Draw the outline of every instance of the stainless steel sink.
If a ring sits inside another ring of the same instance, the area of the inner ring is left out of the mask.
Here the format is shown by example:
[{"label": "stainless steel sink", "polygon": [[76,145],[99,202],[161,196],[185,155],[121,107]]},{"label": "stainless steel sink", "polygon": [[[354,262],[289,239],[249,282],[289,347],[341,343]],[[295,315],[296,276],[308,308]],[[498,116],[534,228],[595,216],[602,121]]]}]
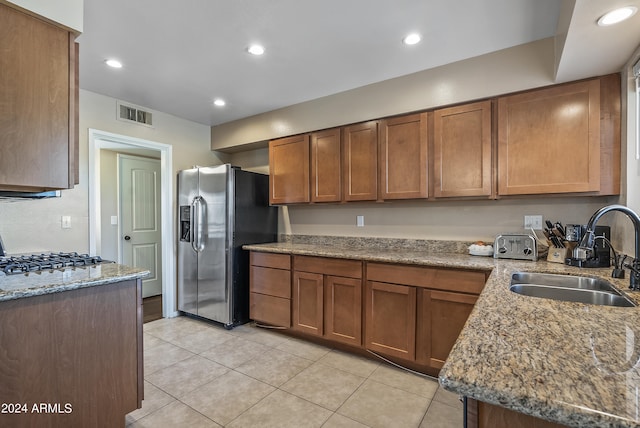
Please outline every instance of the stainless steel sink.
[{"label": "stainless steel sink", "polygon": [[621,307],[633,307],[638,306],[625,296],[607,281],[601,279],[569,275],[563,275],[523,272],[517,272],[512,275],[510,287],[511,291],[522,295],[545,298],[556,300]]}]

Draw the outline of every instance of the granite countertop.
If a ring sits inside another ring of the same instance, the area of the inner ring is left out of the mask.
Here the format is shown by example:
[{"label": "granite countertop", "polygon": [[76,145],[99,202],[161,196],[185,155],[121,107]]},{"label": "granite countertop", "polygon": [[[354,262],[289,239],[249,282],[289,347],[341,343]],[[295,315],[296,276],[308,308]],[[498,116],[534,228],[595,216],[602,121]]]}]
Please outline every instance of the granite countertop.
[{"label": "granite countertop", "polygon": [[102,263],[102,264],[84,267],[68,268],[61,270],[46,271],[38,273],[34,272],[28,274],[6,275],[0,273],[0,301],[4,301],[83,288],[103,285],[133,279],[148,277],[150,271],[113,263]]},{"label": "granite countertop", "polygon": [[307,244],[278,242],[265,244],[244,245],[242,249],[257,251],[286,254],[315,256],[322,257],[340,258],[356,260],[409,264],[426,265],[437,267],[456,267],[469,269],[492,270],[495,266],[494,259],[489,257],[479,257],[463,254],[411,248],[370,248],[354,246]]},{"label": "granite countertop", "polygon": [[458,394],[566,425],[578,427],[640,427],[640,307],[630,308],[607,307],[524,296],[508,291],[512,273],[519,271],[581,275],[601,278],[610,282],[636,303],[640,305],[640,292],[628,291],[628,279],[619,280],[610,278],[611,268],[595,269],[582,269],[541,260],[536,262],[499,259],[469,255],[459,252],[460,246],[453,248],[426,245],[419,249],[349,245],[279,242],[244,246],[247,250],[442,267],[487,270],[491,271],[483,292],[439,375],[439,381],[444,388]]}]

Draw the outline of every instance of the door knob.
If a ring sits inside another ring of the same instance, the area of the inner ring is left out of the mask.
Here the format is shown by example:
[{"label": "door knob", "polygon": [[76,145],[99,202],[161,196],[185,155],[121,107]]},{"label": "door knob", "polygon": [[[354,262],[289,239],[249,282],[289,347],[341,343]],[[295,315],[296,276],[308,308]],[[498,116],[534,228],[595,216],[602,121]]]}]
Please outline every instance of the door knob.
[{"label": "door knob", "polygon": [[124,238],[127,242],[128,241],[132,238],[128,235],[125,235]]}]

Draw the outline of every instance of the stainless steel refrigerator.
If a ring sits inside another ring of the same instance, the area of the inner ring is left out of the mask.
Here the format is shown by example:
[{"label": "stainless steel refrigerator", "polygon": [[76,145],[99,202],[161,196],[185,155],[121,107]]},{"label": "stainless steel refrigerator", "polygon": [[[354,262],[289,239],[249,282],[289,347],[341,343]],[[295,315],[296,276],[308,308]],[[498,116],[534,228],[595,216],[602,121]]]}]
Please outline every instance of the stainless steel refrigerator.
[{"label": "stainless steel refrigerator", "polygon": [[215,167],[203,167],[180,171],[178,177],[178,309],[182,312],[222,323],[227,328],[247,322],[249,318],[249,254],[240,247],[245,244],[272,242],[277,241],[277,208],[269,206],[269,176],[242,170],[227,164]]}]

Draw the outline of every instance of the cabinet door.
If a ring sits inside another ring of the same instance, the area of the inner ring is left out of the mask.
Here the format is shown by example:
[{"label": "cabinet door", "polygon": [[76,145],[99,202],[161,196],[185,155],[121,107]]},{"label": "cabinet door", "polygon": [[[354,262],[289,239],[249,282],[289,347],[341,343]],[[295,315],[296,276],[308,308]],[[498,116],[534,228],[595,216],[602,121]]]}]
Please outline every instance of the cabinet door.
[{"label": "cabinet door", "polygon": [[310,334],[319,336],[323,336],[323,275],[315,273],[311,273],[294,271],[293,282],[293,329]]},{"label": "cabinet door", "polygon": [[69,32],[0,3],[0,114],[0,189],[35,191],[50,189],[63,189],[73,187],[75,176],[75,108],[75,55],[76,51],[72,36]]},{"label": "cabinet door", "polygon": [[442,367],[450,351],[457,339],[477,300],[477,296],[473,295],[425,289],[419,289],[418,294],[418,322],[416,360],[420,363],[438,369]]},{"label": "cabinet door", "polygon": [[270,190],[270,204],[300,203],[309,202],[309,156],[310,152],[309,145],[309,135],[299,135],[270,141],[269,146]]},{"label": "cabinet door", "polygon": [[434,196],[438,198],[447,197],[492,196],[492,132],[491,100],[439,110],[434,111],[434,141],[433,150],[434,168],[433,172]]},{"label": "cabinet door", "polygon": [[342,159],[343,169],[343,201],[377,200],[377,196],[378,134],[376,121],[363,123],[344,127],[342,131],[342,144],[343,154]]},{"label": "cabinet door", "polygon": [[591,80],[498,98],[498,194],[503,195],[584,192],[597,192],[600,187],[600,88],[598,80]]},{"label": "cabinet door", "polygon": [[324,282],[325,291],[324,316],[325,331],[324,336],[328,339],[357,346],[362,346],[362,279],[347,278],[331,276],[326,276]]},{"label": "cabinet door", "polygon": [[392,284],[367,281],[366,292],[366,312],[365,316],[366,348],[379,353],[412,361],[415,359],[416,319],[416,288]]},{"label": "cabinet door", "polygon": [[485,428],[567,428],[563,425],[520,413],[509,409],[479,401],[467,397],[466,413],[467,427]]},{"label": "cabinet door", "polygon": [[382,199],[403,199],[426,198],[428,194],[427,171],[427,115],[423,113],[383,120],[380,127],[380,166],[379,170]]},{"label": "cabinet door", "polygon": [[337,202],[341,201],[342,187],[341,158],[341,131],[338,127],[327,131],[316,132],[311,135],[311,202]]}]

